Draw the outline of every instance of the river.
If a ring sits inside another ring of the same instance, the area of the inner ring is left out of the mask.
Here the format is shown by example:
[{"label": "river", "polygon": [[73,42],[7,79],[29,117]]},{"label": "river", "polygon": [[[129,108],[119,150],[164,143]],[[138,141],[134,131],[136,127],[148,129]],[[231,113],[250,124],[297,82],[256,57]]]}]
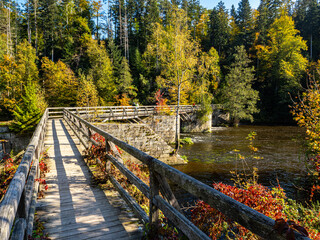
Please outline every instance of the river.
[{"label": "river", "polygon": [[[215,182],[221,182],[232,184],[232,174],[229,172],[236,170],[241,173],[243,164],[247,164],[247,172],[252,172],[252,167],[258,167],[259,183],[269,187],[279,185],[284,188],[288,197],[299,200],[303,200],[306,193],[302,190],[304,181],[306,177],[306,170],[304,160],[303,142],[304,132],[302,129],[292,126],[259,126],[243,125],[237,128],[216,128],[210,133],[195,133],[181,134],[181,138],[190,137],[195,144],[183,146],[178,153],[186,156],[189,162],[185,165],[178,165],[173,167],[209,185]],[[261,157],[261,159],[253,159],[249,157],[251,153],[248,147],[249,141],[245,139],[252,130],[258,134],[252,144],[258,148],[257,156]],[[235,156],[240,153],[246,158],[245,162]]]}]

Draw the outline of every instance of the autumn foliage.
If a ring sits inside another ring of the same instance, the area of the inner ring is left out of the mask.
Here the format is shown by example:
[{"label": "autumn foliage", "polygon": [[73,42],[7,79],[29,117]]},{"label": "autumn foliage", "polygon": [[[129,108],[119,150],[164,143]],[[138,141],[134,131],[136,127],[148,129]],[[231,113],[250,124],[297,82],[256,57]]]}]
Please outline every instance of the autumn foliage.
[{"label": "autumn foliage", "polygon": [[10,183],[15,173],[21,159],[16,162],[12,159],[10,155],[5,155],[2,160],[4,164],[4,168],[1,170],[0,175],[0,200],[2,199],[5,194]]},{"label": "autumn foliage", "polygon": [[308,161],[307,159],[309,174],[313,176],[314,182],[311,191],[311,200],[316,192],[320,193],[320,91],[319,87],[320,67],[320,60],[316,65],[311,67],[309,74],[308,88],[303,92],[298,101],[293,104],[292,108],[292,112],[294,119],[298,124],[301,127],[305,128],[306,132],[306,140],[308,147]]},{"label": "autumn foliage", "polygon": [[155,93],[156,105],[157,106],[156,109],[157,113],[162,114],[171,114],[171,110],[169,106],[167,104],[168,99],[167,99],[163,97],[163,92],[162,94],[160,89]]},{"label": "autumn foliage", "polygon": [[[222,183],[214,183],[213,187],[228,196],[274,219],[285,217],[283,210],[283,197],[284,193],[282,189],[279,187],[273,190],[271,190],[259,184],[249,186],[248,189],[243,189]],[[203,231],[209,235],[213,239],[218,239],[223,236],[233,236],[231,235],[239,236],[240,239],[244,237],[254,237],[254,235],[246,229],[237,223],[227,218],[221,213],[209,205],[202,201],[199,201],[192,212],[192,221]]]}]

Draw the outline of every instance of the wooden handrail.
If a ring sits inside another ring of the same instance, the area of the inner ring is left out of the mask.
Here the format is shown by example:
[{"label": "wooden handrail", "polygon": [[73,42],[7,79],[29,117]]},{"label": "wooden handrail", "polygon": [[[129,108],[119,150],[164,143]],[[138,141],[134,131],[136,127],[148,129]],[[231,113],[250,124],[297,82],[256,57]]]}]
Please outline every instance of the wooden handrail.
[{"label": "wooden handrail", "polygon": [[[115,158],[109,154],[107,156],[108,160],[112,162],[120,171],[130,179],[133,184],[139,188],[144,195],[150,199],[150,214],[148,219],[145,214],[141,213],[141,208],[128,194],[111,175],[111,180],[120,193],[127,201],[142,220],[147,221],[153,225],[158,219],[158,208],[162,211],[166,217],[188,237],[191,239],[210,239],[185,217],[177,209],[174,199],[165,201],[159,194],[160,189],[165,189],[171,191],[166,183],[166,179],[168,179],[195,196],[203,200],[229,218],[237,222],[257,235],[266,239],[286,239],[285,236],[280,234],[274,230],[275,221],[272,219],[243,204],[227,196],[215,189],[191,177],[126,143],[118,139],[97,127],[82,119],[65,108],[64,113],[65,120],[77,127],[81,123],[93,132],[100,134],[105,140],[113,143],[149,167],[150,177],[150,187],[144,185],[127,169]],[[296,239],[310,239],[294,231]],[[89,140],[91,136],[83,134],[83,137]],[[161,192],[163,196],[168,196],[172,195]],[[77,137],[81,131],[74,128],[74,131],[78,132]]]},{"label": "wooden handrail", "polygon": [[49,109],[46,109],[34,133],[22,159],[0,205],[0,239],[5,240],[9,239],[12,230],[12,239],[24,239],[24,236],[31,235],[33,226],[35,207],[39,183],[34,180],[39,178],[39,161],[40,153],[43,151],[45,132],[49,114]]}]

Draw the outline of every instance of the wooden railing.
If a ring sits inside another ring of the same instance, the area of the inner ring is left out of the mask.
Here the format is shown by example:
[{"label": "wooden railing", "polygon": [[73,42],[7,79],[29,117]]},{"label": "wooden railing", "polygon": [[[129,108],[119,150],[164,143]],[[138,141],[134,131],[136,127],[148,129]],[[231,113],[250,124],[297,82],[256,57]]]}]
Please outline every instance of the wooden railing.
[{"label": "wooden railing", "polygon": [[[106,139],[106,152],[107,161],[106,168],[107,170],[110,162],[138,188],[150,201],[149,217],[134,199],[122,187],[113,176],[108,176],[115,187],[137,215],[143,222],[148,223],[153,227],[159,219],[159,209],[163,212],[166,217],[190,239],[211,239],[185,217],[182,213],[167,180],[171,181],[195,196],[209,204],[216,209],[229,218],[237,222],[257,235],[265,239],[286,239],[286,236],[280,234],[274,230],[275,221],[274,220],[227,196],[207,185],[187,175],[120,140],[86,121],[65,108],[64,113],[64,118],[78,137],[85,147],[90,147],[90,144],[99,144],[91,139],[92,133],[97,133]],[[109,150],[116,145],[140,161],[148,167],[150,174],[150,186],[147,185],[124,166],[118,154],[115,156],[109,154]],[[296,232],[294,232],[296,239],[309,239]],[[159,196],[161,191],[163,197]]]},{"label": "wooden railing", "polygon": [[[148,106],[112,106],[90,107],[77,107],[65,108],[83,118],[93,120],[99,120],[103,121],[114,120],[119,120],[130,119],[139,117],[143,117],[152,115],[157,114],[162,111],[175,113],[177,109],[177,105],[169,105],[164,107],[152,105]],[[179,106],[179,113],[189,113],[194,112],[200,109],[200,105],[183,105]],[[50,117],[55,118],[53,117],[61,118],[63,114],[63,108],[57,108],[50,108]],[[222,108],[222,105],[216,104],[211,106],[214,109],[218,108]]]},{"label": "wooden railing", "polygon": [[47,108],[39,123],[33,135],[29,144],[12,180],[0,205],[0,239],[5,240],[9,239],[11,233],[11,239],[26,239],[28,235],[32,234],[35,209],[35,205],[37,197],[39,182],[35,181],[35,179],[39,178],[39,158],[44,146],[44,140],[49,112]]}]

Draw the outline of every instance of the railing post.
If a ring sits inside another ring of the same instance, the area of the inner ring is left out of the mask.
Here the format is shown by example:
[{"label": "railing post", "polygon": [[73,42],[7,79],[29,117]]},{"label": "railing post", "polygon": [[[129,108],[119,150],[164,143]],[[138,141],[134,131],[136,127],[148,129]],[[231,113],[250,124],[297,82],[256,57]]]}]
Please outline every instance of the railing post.
[{"label": "railing post", "polygon": [[154,204],[155,198],[158,194],[159,196],[159,183],[155,173],[153,164],[152,163],[149,165],[150,181],[150,192],[149,211],[149,215],[150,237],[155,236],[154,234],[156,234],[159,223],[159,211],[158,207]]}]

